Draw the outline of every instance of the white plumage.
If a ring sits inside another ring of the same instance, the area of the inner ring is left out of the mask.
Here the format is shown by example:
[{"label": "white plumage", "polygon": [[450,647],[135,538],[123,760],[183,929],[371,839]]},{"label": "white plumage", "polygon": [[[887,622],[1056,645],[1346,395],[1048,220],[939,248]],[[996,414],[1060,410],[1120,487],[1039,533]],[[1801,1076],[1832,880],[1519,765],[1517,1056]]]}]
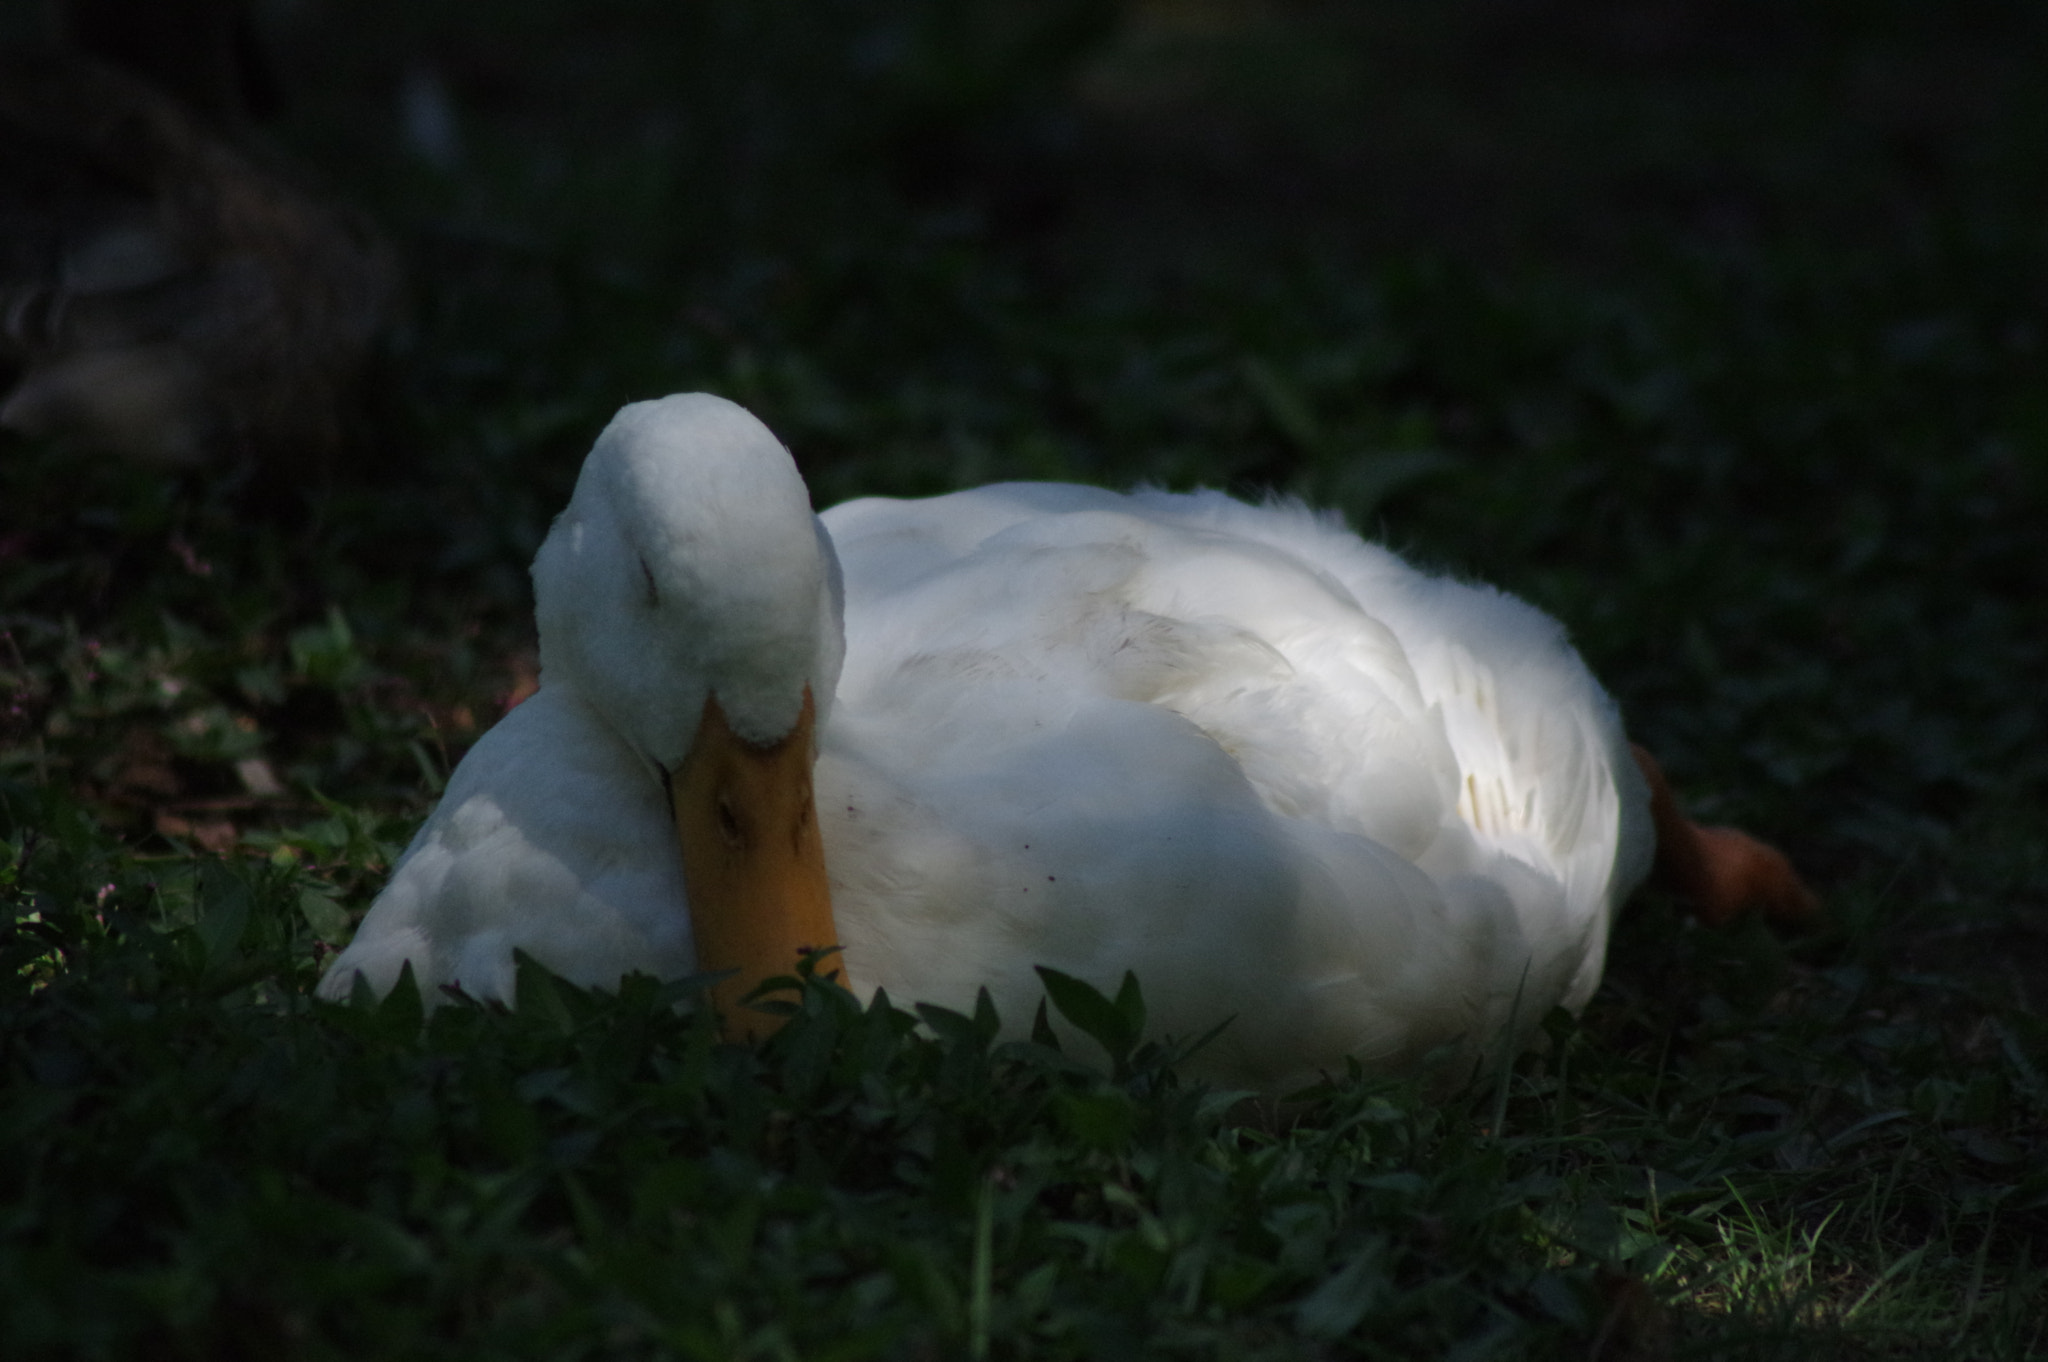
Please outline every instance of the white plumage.
[{"label": "white plumage", "polygon": [[785,732],[807,684],[820,705],[816,802],[846,971],[857,991],[966,1008],[985,985],[1010,1027],[1028,1023],[1040,996],[1039,963],[1112,987],[1128,969],[1142,980],[1154,1031],[1187,1036],[1235,1018],[1198,1061],[1217,1080],[1279,1091],[1355,1058],[1393,1068],[1451,1042],[1492,1054],[1505,1027],[1524,1032],[1553,1004],[1581,1007],[1598,983],[1610,919],[1652,858],[1649,802],[1613,706],[1549,617],[1497,591],[1425,575],[1297,504],[1252,507],[1221,496],[1010,483],[923,501],[861,500],[811,518],[789,455],[749,414],[719,399],[693,394],[628,407],[600,439],[535,566],[543,686],[468,755],[321,992],[345,997],[358,971],[381,992],[409,958],[420,981],[509,998],[515,946],[578,982],[608,985],[630,970],[680,976],[697,964],[663,777],[682,760],[710,690],[757,741]]}]

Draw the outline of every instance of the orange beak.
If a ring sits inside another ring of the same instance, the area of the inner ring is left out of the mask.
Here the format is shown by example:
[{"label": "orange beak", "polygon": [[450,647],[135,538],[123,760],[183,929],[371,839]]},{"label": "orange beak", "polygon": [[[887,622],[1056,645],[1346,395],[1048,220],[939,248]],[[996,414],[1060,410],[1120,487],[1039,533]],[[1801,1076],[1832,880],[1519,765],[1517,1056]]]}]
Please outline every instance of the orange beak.
[{"label": "orange beak", "polygon": [[794,973],[800,953],[818,951],[837,942],[812,786],[815,709],[807,686],[798,723],[786,737],[764,748],[734,735],[715,694],[708,696],[693,747],[671,782],[673,813],[680,844],[699,969],[709,972],[738,971],[710,991],[730,1036],[758,1039],[777,1028],[776,1019],[741,1007],[742,999],[767,978]]}]

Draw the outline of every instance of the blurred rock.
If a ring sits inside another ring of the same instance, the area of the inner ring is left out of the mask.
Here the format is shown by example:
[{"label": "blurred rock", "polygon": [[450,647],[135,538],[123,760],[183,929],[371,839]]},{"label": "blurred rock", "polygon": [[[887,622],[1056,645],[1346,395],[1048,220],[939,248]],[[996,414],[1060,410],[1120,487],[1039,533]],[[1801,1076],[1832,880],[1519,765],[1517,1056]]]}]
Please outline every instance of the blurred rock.
[{"label": "blurred rock", "polygon": [[392,251],[366,219],[306,186],[295,171],[141,78],[80,52],[48,49],[0,55],[0,392],[0,427],[158,465],[326,460],[340,447],[351,390],[395,304],[398,274]]}]

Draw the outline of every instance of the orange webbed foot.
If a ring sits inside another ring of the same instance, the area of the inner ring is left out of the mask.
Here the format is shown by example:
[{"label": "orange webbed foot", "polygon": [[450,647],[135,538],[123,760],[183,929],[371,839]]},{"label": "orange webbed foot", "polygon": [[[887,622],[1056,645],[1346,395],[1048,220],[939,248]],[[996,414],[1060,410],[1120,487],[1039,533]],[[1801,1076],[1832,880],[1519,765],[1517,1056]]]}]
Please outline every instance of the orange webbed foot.
[{"label": "orange webbed foot", "polygon": [[1656,760],[1640,746],[1632,746],[1633,754],[1649,785],[1658,848],[1651,881],[1689,902],[1700,919],[1709,926],[1726,926],[1747,911],[1757,911],[1775,925],[1795,926],[1811,923],[1821,915],[1821,904],[1785,856],[1775,848],[1736,828],[1702,826],[1684,817]]}]

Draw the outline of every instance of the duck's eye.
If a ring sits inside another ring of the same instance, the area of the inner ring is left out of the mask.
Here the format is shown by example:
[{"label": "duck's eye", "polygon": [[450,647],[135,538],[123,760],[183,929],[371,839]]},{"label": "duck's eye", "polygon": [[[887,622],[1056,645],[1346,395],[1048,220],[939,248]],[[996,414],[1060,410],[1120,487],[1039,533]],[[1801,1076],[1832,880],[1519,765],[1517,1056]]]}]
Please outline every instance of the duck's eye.
[{"label": "duck's eye", "polygon": [[654,575],[646,559],[642,556],[638,560],[645,586],[646,602],[649,608],[659,608],[660,598]]}]

